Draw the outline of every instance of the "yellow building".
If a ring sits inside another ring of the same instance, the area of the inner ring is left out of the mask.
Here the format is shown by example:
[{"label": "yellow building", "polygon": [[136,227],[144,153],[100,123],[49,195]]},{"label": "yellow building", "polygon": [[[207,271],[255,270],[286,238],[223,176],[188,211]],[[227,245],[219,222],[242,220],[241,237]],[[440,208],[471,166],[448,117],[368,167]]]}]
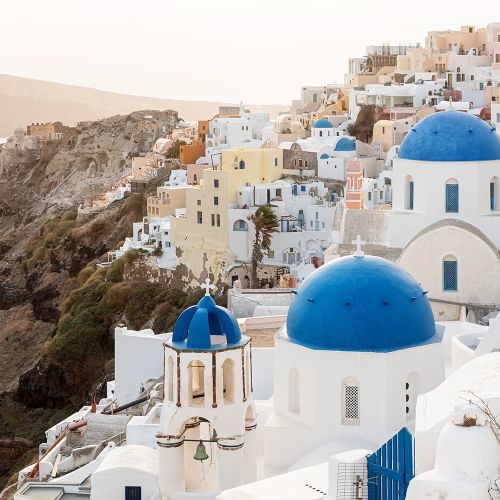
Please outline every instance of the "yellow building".
[{"label": "yellow building", "polygon": [[157,188],[157,196],[151,196],[147,198],[147,213],[149,217],[163,217],[176,215],[175,214],[176,209],[185,208],[186,206],[186,194],[189,189],[191,189],[191,186],[164,186]]},{"label": "yellow building", "polygon": [[229,247],[228,207],[236,203],[239,188],[249,184],[273,182],[281,177],[283,170],[283,159],[282,150],[277,148],[263,148],[261,149],[231,149],[222,151],[219,164],[216,168],[204,170],[204,176],[201,185],[192,187],[186,194],[186,216],[181,218],[173,218],[171,222],[172,241],[177,247],[178,263],[186,265],[192,272],[193,276],[200,277],[204,271],[213,273],[219,280],[224,266],[231,262],[232,256]]},{"label": "yellow building", "polygon": [[402,141],[413,125],[414,123],[414,116],[397,120],[380,120],[375,123],[373,129],[373,136],[372,143],[382,143],[384,151],[387,152],[392,146],[401,144]]}]

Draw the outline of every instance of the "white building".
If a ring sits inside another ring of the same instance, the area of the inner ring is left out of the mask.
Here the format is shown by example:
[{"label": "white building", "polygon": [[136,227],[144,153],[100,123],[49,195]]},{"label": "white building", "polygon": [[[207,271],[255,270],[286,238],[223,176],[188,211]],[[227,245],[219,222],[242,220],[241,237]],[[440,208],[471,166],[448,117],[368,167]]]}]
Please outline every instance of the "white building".
[{"label": "white building", "polygon": [[219,161],[219,157],[218,153],[223,149],[236,148],[261,148],[267,137],[263,136],[263,131],[271,126],[268,113],[256,112],[247,112],[241,107],[239,116],[216,116],[209,121],[209,130],[206,139],[206,152],[205,156],[198,159],[196,163],[201,164],[212,164],[217,165]]},{"label": "white building", "polygon": [[[292,273],[299,274],[299,278],[312,271],[311,257],[321,257],[331,241],[336,206],[323,182],[318,181],[296,184],[286,180],[281,180],[271,183],[240,187],[236,206],[229,208],[229,245],[238,261],[249,262],[253,247],[254,229],[249,217],[260,205],[271,204],[277,213],[279,221],[278,232],[272,234],[271,249],[264,258],[263,263],[275,265],[284,264],[291,266]],[[300,271],[296,266],[300,264],[306,267]]]},{"label": "white building", "polygon": [[499,248],[500,240],[500,139],[485,121],[465,113],[450,111],[430,115],[414,126],[399,148],[399,157],[393,159],[393,207],[389,227],[389,247],[402,248],[399,264],[416,276],[433,298],[466,304],[500,304],[500,290],[497,285],[500,278]]}]

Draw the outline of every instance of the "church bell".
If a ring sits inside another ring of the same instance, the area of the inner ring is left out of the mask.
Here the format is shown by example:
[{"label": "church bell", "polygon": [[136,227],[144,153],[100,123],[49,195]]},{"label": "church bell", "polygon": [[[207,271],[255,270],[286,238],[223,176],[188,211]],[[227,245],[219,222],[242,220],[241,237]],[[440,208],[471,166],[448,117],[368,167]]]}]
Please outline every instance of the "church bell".
[{"label": "church bell", "polygon": [[195,453],[193,457],[194,460],[203,461],[208,459],[209,457],[206,451],[206,449],[204,443],[200,440]]}]

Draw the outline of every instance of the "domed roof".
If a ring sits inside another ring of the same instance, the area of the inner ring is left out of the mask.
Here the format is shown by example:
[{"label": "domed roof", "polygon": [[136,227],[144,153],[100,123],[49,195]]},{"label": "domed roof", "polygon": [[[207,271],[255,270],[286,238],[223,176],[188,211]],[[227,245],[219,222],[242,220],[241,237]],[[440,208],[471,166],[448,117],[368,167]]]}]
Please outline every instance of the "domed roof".
[{"label": "domed roof", "polygon": [[355,151],[356,149],[356,143],[354,139],[349,139],[345,137],[341,137],[336,144],[334,150],[337,151]]},{"label": "domed roof", "polygon": [[436,161],[447,162],[500,160],[500,139],[492,128],[483,120],[467,113],[455,111],[442,111],[429,115],[412,127],[402,142],[399,151],[399,157],[404,159],[424,161]]},{"label": "domed roof", "polygon": [[395,264],[383,258],[363,255],[344,257],[324,265],[315,271],[302,283],[290,305],[287,321],[287,335],[292,342],[314,349],[345,351],[368,351],[383,352],[396,350],[416,345],[439,340],[431,308],[425,292],[414,278]]},{"label": "domed roof", "polygon": [[235,318],[230,311],[223,307],[217,305],[211,296],[205,295],[198,303],[197,305],[189,307],[180,314],[174,326],[172,340],[173,346],[179,349],[200,350],[215,350],[233,346],[239,345],[241,341],[241,334],[239,326]]},{"label": "domed roof", "polygon": [[330,157],[327,153],[323,153],[320,155],[320,159],[329,159]]},{"label": "domed roof", "polygon": [[334,128],[331,122],[328,120],[324,118],[322,118],[318,120],[313,124],[313,128],[327,128],[329,129]]}]

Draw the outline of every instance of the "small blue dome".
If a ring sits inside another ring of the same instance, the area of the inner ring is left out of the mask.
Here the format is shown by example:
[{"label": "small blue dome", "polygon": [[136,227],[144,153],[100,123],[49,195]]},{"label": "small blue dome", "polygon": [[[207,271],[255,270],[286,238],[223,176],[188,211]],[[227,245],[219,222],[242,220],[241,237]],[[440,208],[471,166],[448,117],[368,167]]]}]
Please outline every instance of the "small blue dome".
[{"label": "small blue dome", "polygon": [[442,111],[429,115],[412,127],[402,142],[399,151],[399,157],[404,159],[424,161],[433,161],[448,162],[500,160],[500,139],[492,128],[484,121],[468,113],[455,111]]},{"label": "small blue dome", "polygon": [[313,124],[313,128],[330,128],[328,129],[334,128],[331,122],[324,118],[322,118],[318,120]]},{"label": "small blue dome", "polygon": [[[189,307],[180,314],[174,326],[172,340],[173,346],[179,349],[200,350],[216,350],[238,345],[241,343],[241,334],[239,326],[235,318],[230,311],[223,307],[217,305],[211,296],[204,296],[197,305]],[[220,336],[226,336],[226,342],[220,342]],[[219,338],[215,344],[211,336],[218,336]]]},{"label": "small blue dome", "polygon": [[334,150],[337,151],[342,152],[355,151],[356,149],[356,144],[355,140],[347,139],[349,138],[342,137],[336,144]]},{"label": "small blue dome", "polygon": [[320,159],[328,159],[330,158],[328,154],[327,153],[323,153],[320,155]]},{"label": "small blue dome", "polygon": [[329,263],[316,270],[302,283],[290,305],[287,321],[287,335],[291,341],[309,348],[322,350],[387,352],[439,340],[431,308],[426,295],[417,281],[399,266],[383,258],[370,256],[348,256]]}]

